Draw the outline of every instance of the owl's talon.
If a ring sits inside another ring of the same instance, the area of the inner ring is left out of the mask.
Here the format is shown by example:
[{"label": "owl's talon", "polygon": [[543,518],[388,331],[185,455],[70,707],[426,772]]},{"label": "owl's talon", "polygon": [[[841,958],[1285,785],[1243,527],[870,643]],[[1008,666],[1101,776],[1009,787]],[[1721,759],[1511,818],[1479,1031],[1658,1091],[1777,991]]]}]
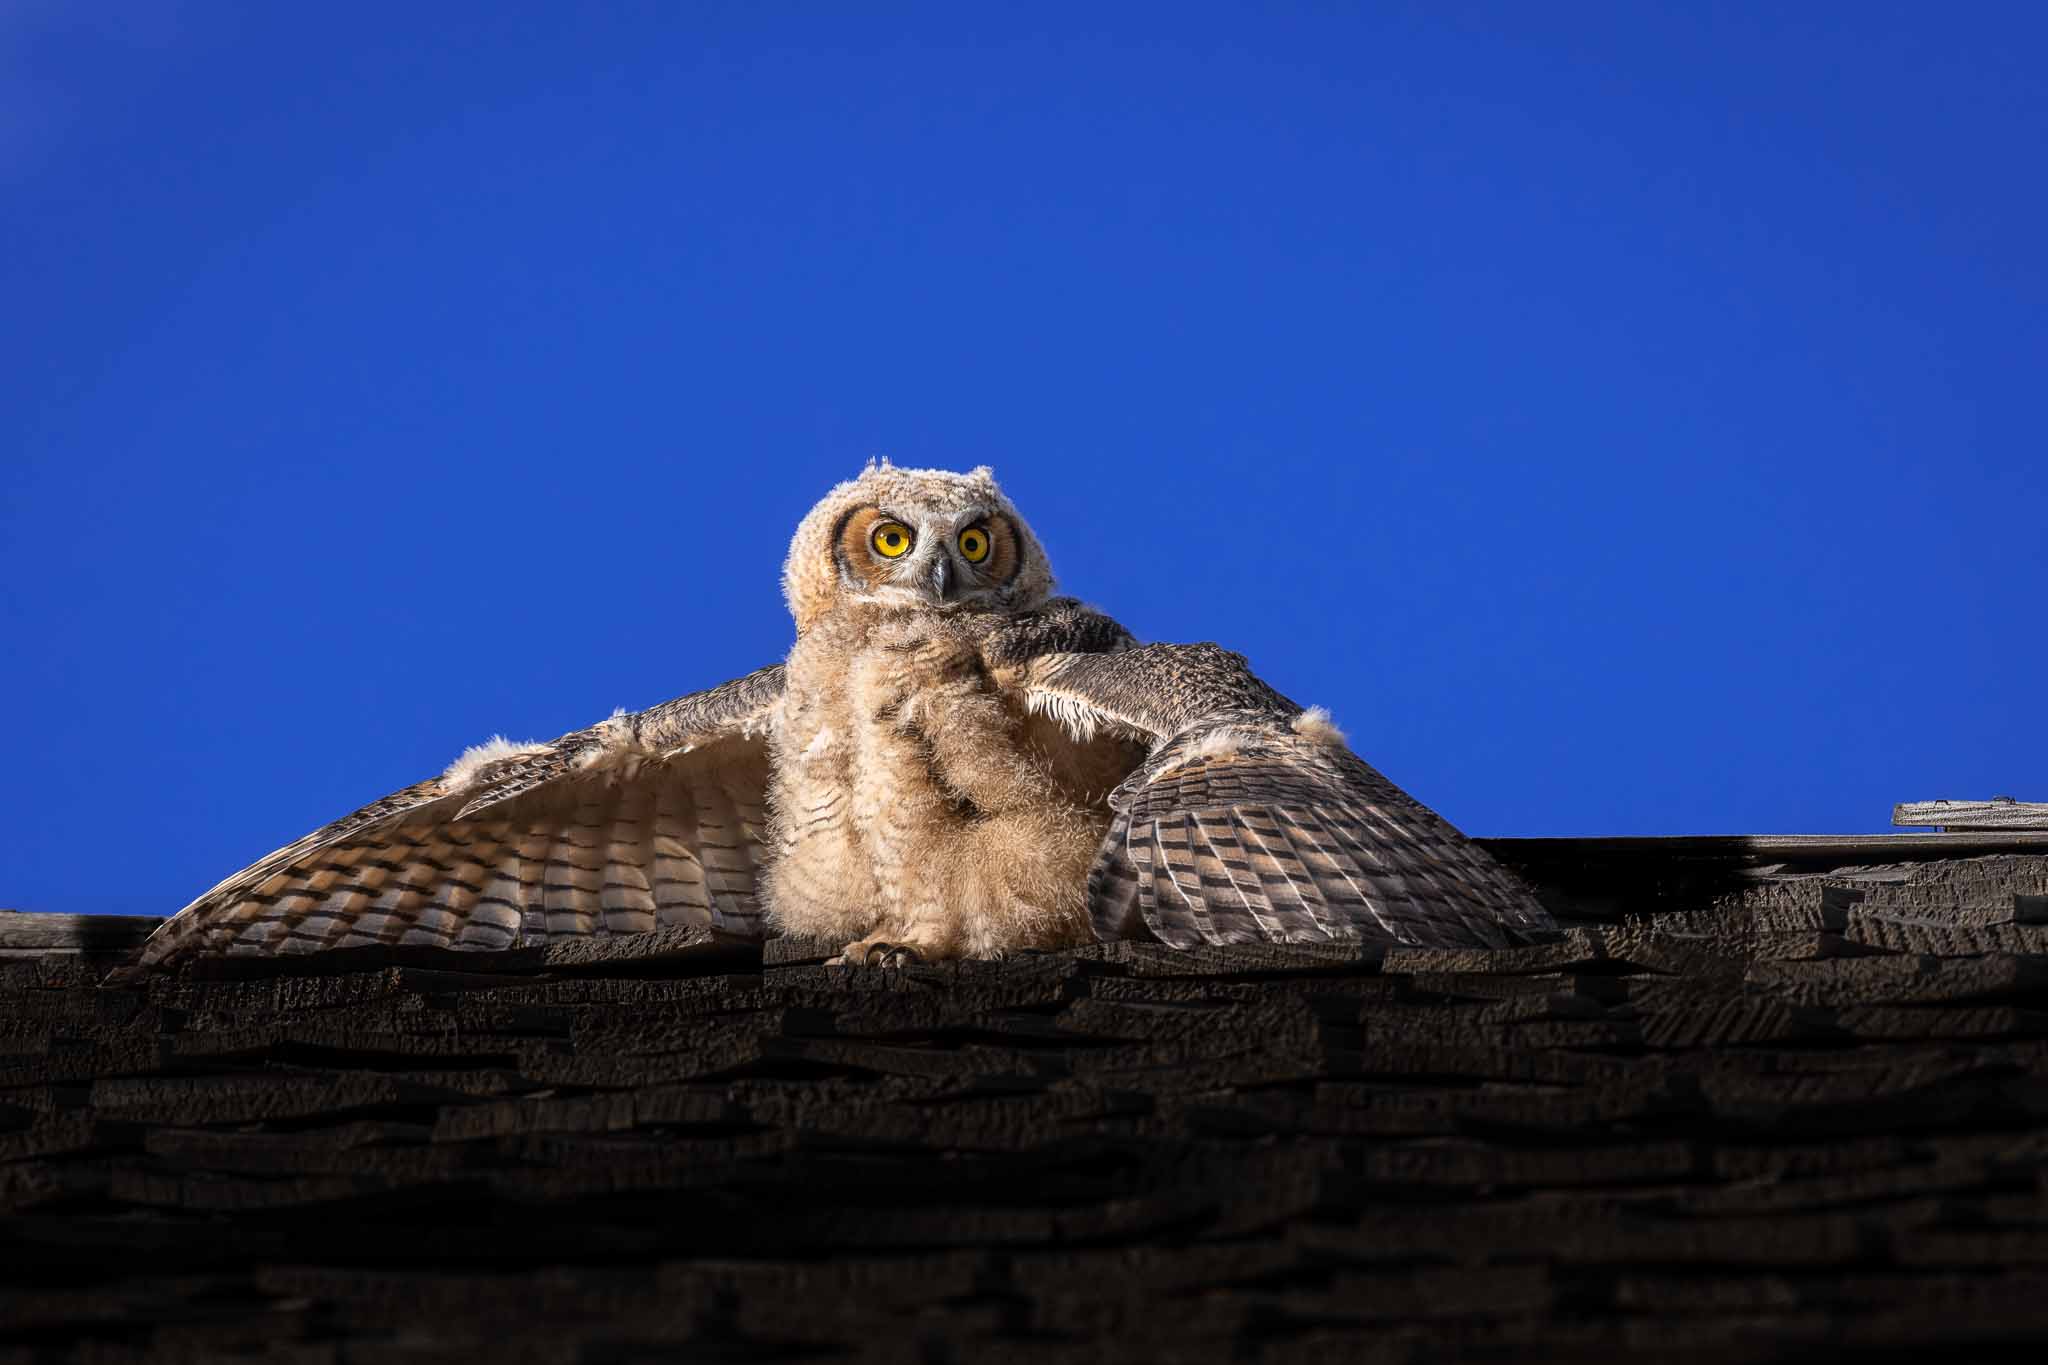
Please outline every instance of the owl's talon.
[{"label": "owl's talon", "polygon": [[881,940],[868,940],[850,943],[835,961],[838,965],[864,967],[901,968],[925,963],[926,957],[922,950],[912,944],[892,943]]},{"label": "owl's talon", "polygon": [[904,662],[892,671],[897,686],[906,690],[935,684],[979,682],[985,667],[978,649],[969,641],[923,622],[894,622],[879,628],[872,638],[876,647],[886,653],[905,656]]},{"label": "owl's talon", "polygon": [[923,955],[912,945],[877,942],[870,946],[865,956],[866,965],[897,969],[923,962]]}]

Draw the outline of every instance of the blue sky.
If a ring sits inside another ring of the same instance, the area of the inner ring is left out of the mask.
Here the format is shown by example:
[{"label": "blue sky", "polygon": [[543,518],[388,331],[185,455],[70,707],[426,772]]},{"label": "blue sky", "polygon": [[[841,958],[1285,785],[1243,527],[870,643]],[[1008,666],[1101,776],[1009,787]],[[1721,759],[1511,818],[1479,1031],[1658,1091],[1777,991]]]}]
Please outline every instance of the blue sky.
[{"label": "blue sky", "polygon": [[2044,388],[2048,9],[2035,5],[962,5],[33,4],[0,9],[0,702],[12,733],[0,801],[0,906],[164,913],[278,843],[432,770],[489,732],[543,737],[745,672],[788,647],[776,571],[797,517],[874,453],[919,466],[992,464],[1050,549],[1064,585],[1150,639],[1222,640],[1297,700],[1328,704],[1366,757],[1470,832],[1501,836],[1883,829],[1894,800],[2048,794]]}]

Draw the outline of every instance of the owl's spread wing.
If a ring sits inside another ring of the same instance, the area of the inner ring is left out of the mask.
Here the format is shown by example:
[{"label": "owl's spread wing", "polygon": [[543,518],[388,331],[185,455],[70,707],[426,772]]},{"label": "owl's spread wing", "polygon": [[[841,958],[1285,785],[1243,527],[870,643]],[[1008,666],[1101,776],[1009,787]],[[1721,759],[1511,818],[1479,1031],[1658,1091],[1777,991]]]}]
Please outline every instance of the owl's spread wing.
[{"label": "owl's spread wing", "polygon": [[137,967],[162,966],[192,955],[294,953],[377,944],[489,950],[511,947],[522,938],[636,932],[690,924],[751,937],[761,934],[755,884],[766,840],[767,734],[783,694],[780,665],[635,713],[624,713],[546,744],[512,744],[500,739],[471,749],[445,771],[347,815],[224,880],[160,927],[143,948]]},{"label": "owl's spread wing", "polygon": [[1150,934],[1168,945],[1365,940],[1424,946],[1505,947],[1555,927],[1524,886],[1457,830],[1352,753],[1324,713],[1291,703],[1251,673],[1244,658],[1212,644],[1140,646],[1115,652],[1050,654],[1033,661],[1026,683],[1026,700],[1084,742],[1100,729],[1141,736],[1154,745],[1149,759],[1111,794],[1115,819],[1090,875],[1091,914],[1098,938]]}]

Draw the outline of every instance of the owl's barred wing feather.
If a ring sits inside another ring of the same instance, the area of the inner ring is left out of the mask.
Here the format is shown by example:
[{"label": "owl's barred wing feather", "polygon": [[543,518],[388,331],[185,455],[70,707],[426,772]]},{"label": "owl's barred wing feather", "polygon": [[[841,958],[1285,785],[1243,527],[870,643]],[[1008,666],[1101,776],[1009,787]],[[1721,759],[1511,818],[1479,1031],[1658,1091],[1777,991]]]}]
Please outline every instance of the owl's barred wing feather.
[{"label": "owl's barred wing feather", "polygon": [[523,938],[634,932],[685,923],[753,937],[761,933],[754,881],[766,854],[767,729],[782,696],[780,665],[637,713],[621,714],[546,744],[512,745],[500,740],[472,749],[440,776],[414,784],[322,828],[228,878],[164,924],[143,948],[138,967],[160,967],[192,955],[295,953],[376,944],[489,950],[511,947]]},{"label": "owl's barred wing feather", "polygon": [[1477,846],[1348,750],[1324,714],[1297,706],[1251,674],[1244,658],[1212,644],[1143,646],[1112,653],[1049,655],[1035,661],[1027,687],[1029,705],[1060,720],[1082,741],[1101,729],[1143,735],[1155,746],[1151,755],[1111,796],[1115,819],[1090,876],[1091,915],[1098,938],[1148,934],[1169,945],[1366,940],[1425,946],[1504,947],[1555,927],[1527,890]]}]

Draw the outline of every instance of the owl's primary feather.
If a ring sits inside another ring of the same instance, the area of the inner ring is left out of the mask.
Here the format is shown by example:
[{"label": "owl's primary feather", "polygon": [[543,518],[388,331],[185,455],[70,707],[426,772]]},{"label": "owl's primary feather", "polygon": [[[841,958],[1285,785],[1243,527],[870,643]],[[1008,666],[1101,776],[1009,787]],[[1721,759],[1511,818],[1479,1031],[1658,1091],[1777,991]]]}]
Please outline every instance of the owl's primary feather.
[{"label": "owl's primary feather", "polygon": [[1116,622],[1069,599],[1055,599],[1043,549],[985,469],[964,475],[879,466],[834,489],[799,526],[783,575],[798,640],[784,664],[541,744],[488,743],[466,752],[443,773],[362,808],[228,878],[159,928],[137,965],[157,968],[194,955],[294,953],[377,943],[496,950],[539,937],[632,933],[683,923],[751,937],[775,929],[843,937],[856,961],[873,950],[959,957],[1141,934],[1171,944],[1348,939],[1478,947],[1505,944],[1551,925],[1525,889],[1473,844],[1354,755],[1321,712],[1301,708],[1258,680],[1241,657],[1213,645],[1137,645]]},{"label": "owl's primary feather", "polygon": [[1267,941],[1379,940],[1419,945],[1499,947],[1554,926],[1521,884],[1449,824],[1350,752],[1324,712],[1298,707],[1255,677],[1242,657],[1212,644],[1144,646],[1117,653],[1044,656],[1033,665],[1030,702],[1081,732],[1103,723],[1143,731],[1157,747],[1109,798],[1115,817],[1090,877],[1091,925],[1100,938],[1148,934],[1172,946]]},{"label": "owl's primary feather", "polygon": [[758,935],[757,879],[765,851],[766,724],[780,698],[782,669],[775,667],[541,744],[488,743],[468,751],[439,776],[419,782],[323,827],[221,882],[163,925],[144,947],[138,965],[149,968],[192,955],[293,953],[380,943],[499,950],[527,937],[637,932],[684,922]]}]

